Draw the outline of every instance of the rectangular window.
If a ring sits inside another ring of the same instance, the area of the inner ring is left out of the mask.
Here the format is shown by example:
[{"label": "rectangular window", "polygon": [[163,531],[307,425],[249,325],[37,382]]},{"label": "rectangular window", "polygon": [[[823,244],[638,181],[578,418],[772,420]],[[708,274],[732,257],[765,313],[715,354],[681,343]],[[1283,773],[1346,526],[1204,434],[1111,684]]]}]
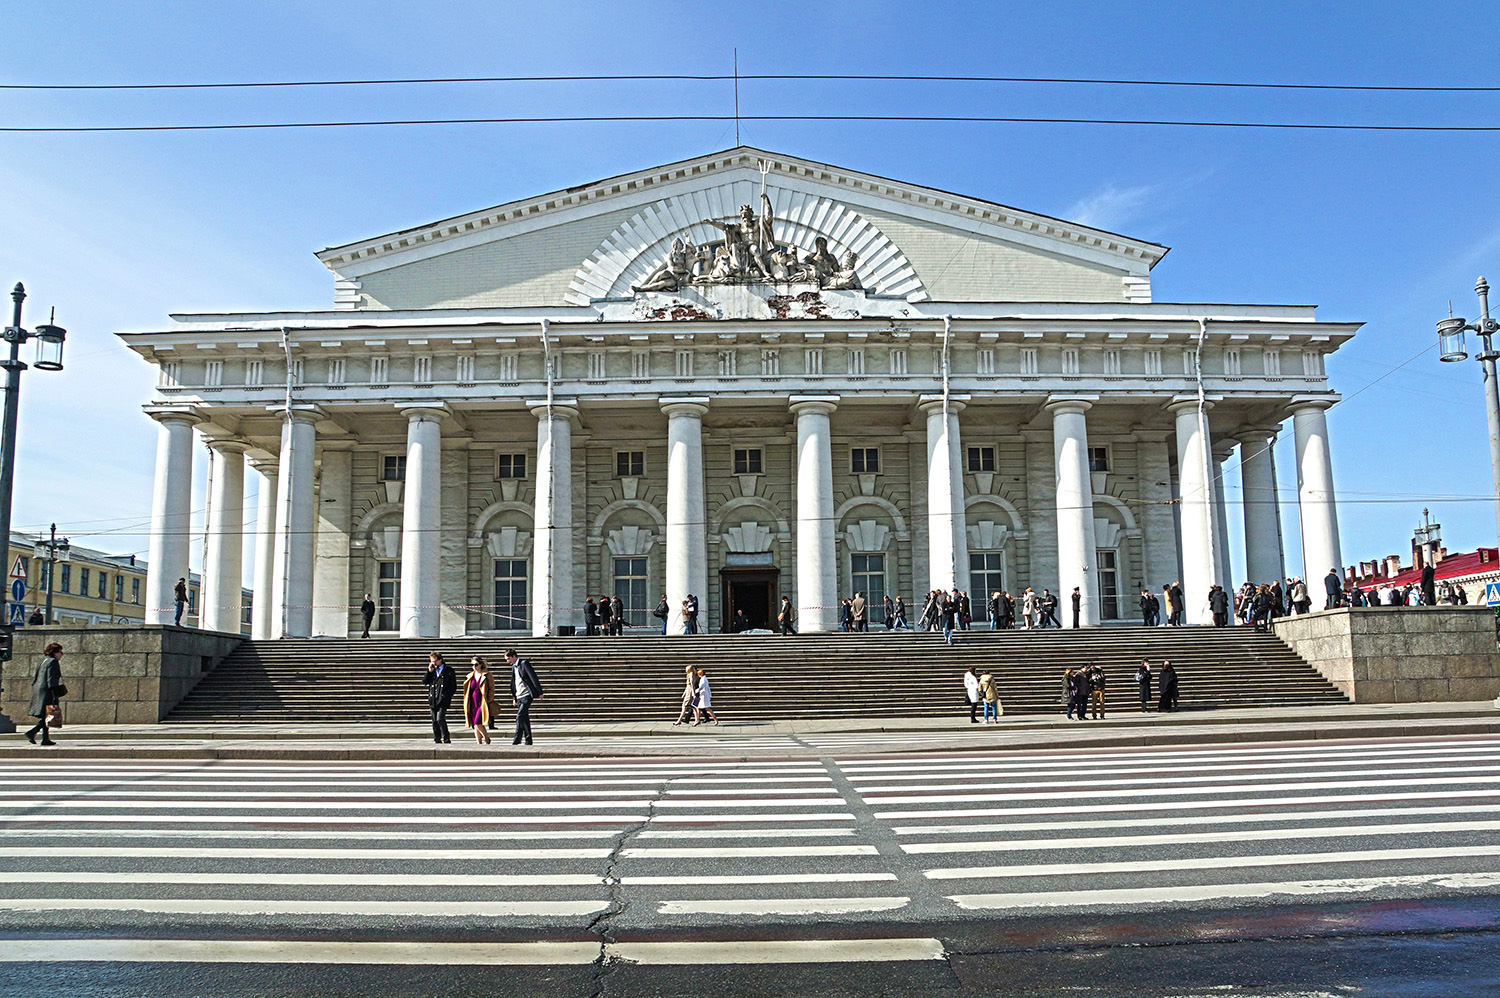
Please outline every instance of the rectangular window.
[{"label": "rectangular window", "polygon": [[617,453],[617,477],[641,477],[644,473],[644,451],[622,451]]},{"label": "rectangular window", "polygon": [[97,581],[97,597],[100,599],[107,599],[108,593],[108,588],[107,583],[108,577],[106,572],[99,571]]},{"label": "rectangular window", "polygon": [[1090,447],[1088,451],[1089,461],[1089,471],[1094,472],[1106,472],[1110,471],[1109,462],[1109,455],[1107,447]]},{"label": "rectangular window", "polygon": [[140,605],[140,592],[141,580],[137,578],[131,580],[131,589],[132,593],[131,602],[136,605]]},{"label": "rectangular window", "polygon": [[967,447],[968,467],[969,472],[995,472],[995,447]]},{"label": "rectangular window", "polygon": [[1118,579],[1117,554],[1114,550],[1100,550],[1096,552],[1097,559],[1100,606],[1100,620],[1119,620]]},{"label": "rectangular window", "polygon": [[115,580],[115,602],[123,602],[124,598],[124,577],[116,573]]},{"label": "rectangular window", "polygon": [[38,571],[39,577],[38,586],[38,590],[45,591],[48,587],[51,576],[51,563],[42,559],[38,559]]},{"label": "rectangular window", "polygon": [[758,448],[751,449],[735,449],[733,455],[735,474],[762,474],[762,451]]},{"label": "rectangular window", "polygon": [[614,562],[614,595],[620,598],[627,626],[638,627],[647,626],[647,558],[616,558]]},{"label": "rectangular window", "polygon": [[65,564],[61,566],[60,579],[60,583],[59,587],[61,592],[66,594],[71,592],[71,565]]},{"label": "rectangular window", "polygon": [[399,626],[400,591],[400,562],[379,562],[378,566],[377,599],[377,616],[376,629],[382,631],[397,631]]},{"label": "rectangular window", "polygon": [[402,455],[388,455],[383,458],[383,466],[382,481],[404,481],[406,469],[406,457]]},{"label": "rectangular window", "polygon": [[80,568],[79,577],[79,596],[88,597],[90,593],[90,569],[86,568]]},{"label": "rectangular window", "polygon": [[496,477],[501,479],[508,478],[526,478],[527,454],[500,454],[497,458],[497,468]]},{"label": "rectangular window", "polygon": [[989,613],[988,604],[990,594],[1005,591],[1004,570],[1004,554],[998,552],[973,552],[969,554],[970,568],[970,591],[973,595],[971,601],[971,608],[976,615]]},{"label": "rectangular window", "polygon": [[851,448],[851,473],[879,473],[879,448]]},{"label": "rectangular window", "polygon": [[851,558],[851,576],[852,592],[863,593],[867,603],[866,621],[883,620],[883,605],[886,589],[883,554],[853,554]]},{"label": "rectangular window", "polygon": [[188,594],[188,598],[187,613],[196,613],[196,601],[198,593],[196,589],[189,589]]},{"label": "rectangular window", "polygon": [[371,356],[370,361],[370,384],[389,384],[389,358],[384,356]]},{"label": "rectangular window", "polygon": [[524,560],[502,559],[494,562],[494,628],[501,630],[520,630],[528,628],[528,594],[527,573],[528,563]]}]

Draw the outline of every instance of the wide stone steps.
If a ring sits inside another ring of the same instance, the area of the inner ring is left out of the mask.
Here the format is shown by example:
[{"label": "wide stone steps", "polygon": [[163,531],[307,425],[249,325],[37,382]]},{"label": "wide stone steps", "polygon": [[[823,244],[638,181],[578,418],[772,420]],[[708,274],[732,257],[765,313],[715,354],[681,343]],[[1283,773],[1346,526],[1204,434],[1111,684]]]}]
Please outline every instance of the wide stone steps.
[{"label": "wide stone steps", "polygon": [[563,722],[649,720],[677,716],[686,665],[705,668],[711,677],[715,712],[737,721],[862,716],[938,716],[965,713],[960,676],[969,665],[995,674],[1007,714],[1060,712],[1062,669],[1097,661],[1108,674],[1107,701],[1117,709],[1132,709],[1139,702],[1132,676],[1140,658],[1174,661],[1184,709],[1343,703],[1345,698],[1276,637],[1243,628],[1111,628],[1028,632],[959,631],[951,648],[935,634],[873,632],[865,634],[576,637],[543,639],[483,636],[448,639],[312,639],[244,642],[198,685],[168,719],[175,722],[236,721],[420,722],[427,717],[426,692],[420,681],[429,651],[440,651],[462,677],[472,656],[483,655],[497,671],[497,692],[507,707],[509,678],[502,656],[508,646],[534,662],[548,694],[534,709],[538,719]]}]

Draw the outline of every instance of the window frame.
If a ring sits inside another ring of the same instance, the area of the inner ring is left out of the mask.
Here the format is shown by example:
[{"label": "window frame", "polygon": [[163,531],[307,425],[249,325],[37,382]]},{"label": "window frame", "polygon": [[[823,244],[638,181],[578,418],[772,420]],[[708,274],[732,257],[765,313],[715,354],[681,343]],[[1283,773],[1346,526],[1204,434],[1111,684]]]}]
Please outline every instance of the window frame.
[{"label": "window frame", "polygon": [[629,450],[616,450],[615,455],[616,472],[615,477],[620,478],[635,478],[644,477],[645,471],[644,450],[637,451]]},{"label": "window frame", "polygon": [[517,453],[496,453],[495,479],[527,479],[529,459],[527,452]]},{"label": "window frame", "polygon": [[[406,481],[406,468],[407,457],[405,453],[400,454],[382,454],[381,473],[380,481]],[[392,462],[396,462],[395,466],[399,472],[395,477],[391,475]]]},{"label": "window frame", "polygon": [[[966,445],[966,465],[969,473],[992,473],[996,471],[996,448],[991,445]],[[989,467],[983,467],[987,456]],[[979,459],[976,467],[975,457]]]},{"label": "window frame", "polygon": [[[868,447],[858,447],[850,446],[850,474],[881,474],[881,450],[880,446]],[[874,455],[874,466],[870,467],[870,456]]]},{"label": "window frame", "polygon": [[733,473],[737,475],[764,474],[764,460],[763,449],[758,447],[749,448],[732,448],[732,465],[734,469]]}]

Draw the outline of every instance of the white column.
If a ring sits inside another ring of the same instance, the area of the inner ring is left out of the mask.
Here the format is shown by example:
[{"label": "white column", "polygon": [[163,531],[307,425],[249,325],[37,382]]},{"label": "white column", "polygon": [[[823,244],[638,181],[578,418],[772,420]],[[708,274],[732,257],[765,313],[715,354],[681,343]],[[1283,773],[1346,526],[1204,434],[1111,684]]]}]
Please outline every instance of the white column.
[{"label": "white column", "polygon": [[[707,411],[708,397],[696,398],[660,399],[661,409],[668,417],[666,544],[665,584],[670,614],[674,616],[689,594],[696,595],[700,606],[698,624],[701,632],[710,631],[707,585],[706,511],[703,480],[702,417]],[[669,614],[668,634],[674,632]]]},{"label": "white column", "polygon": [[272,635],[279,637],[307,637],[311,636],[316,516],[314,487],[316,435],[315,424],[323,415],[316,407],[295,405],[283,422],[278,474],[277,527],[272,581]]},{"label": "white column", "polygon": [[339,441],[323,443],[317,490],[317,521],[313,632],[316,636],[348,637],[351,625],[350,588],[352,489],[352,442]]},{"label": "white column", "polygon": [[1208,592],[1218,577],[1213,509],[1213,482],[1209,466],[1211,458],[1206,412],[1213,403],[1205,403],[1205,409],[1200,418],[1198,399],[1192,398],[1175,401],[1169,406],[1176,420],[1183,576],[1181,580],[1185,604],[1185,621],[1190,624],[1212,624],[1212,616],[1207,607]]},{"label": "white column", "polygon": [[1085,627],[1099,623],[1096,542],[1085,414],[1094,401],[1090,398],[1059,398],[1050,400],[1045,407],[1052,413],[1056,480],[1055,494],[1058,548],[1058,569],[1057,592],[1061,608],[1066,612],[1073,588],[1080,588],[1080,624]]},{"label": "white column", "polygon": [[199,597],[200,622],[205,629],[237,634],[241,631],[244,509],[244,472],[246,444],[235,441],[212,439],[207,442],[213,461],[211,494],[207,522],[207,547]]},{"label": "white column", "polygon": [[1238,436],[1241,450],[1241,470],[1246,558],[1246,580],[1258,584],[1266,584],[1284,577],[1284,560],[1281,544],[1279,505],[1276,489],[1273,449],[1277,431],[1273,428],[1248,431]]},{"label": "white column", "polygon": [[148,546],[148,570],[145,622],[149,624],[170,624],[174,617],[174,587],[177,580],[188,576],[191,529],[191,507],[193,428],[201,419],[184,408],[147,411],[159,424],[150,538]]},{"label": "white column", "polygon": [[[1144,429],[1136,431],[1140,490],[1144,505],[1138,519],[1143,531],[1143,551],[1142,582],[1144,587],[1155,592],[1178,577],[1177,538],[1167,443],[1168,431]],[[1136,594],[1132,593],[1126,616],[1133,616]]]},{"label": "white column", "polygon": [[418,407],[401,411],[408,420],[406,475],[403,491],[403,516],[400,603],[400,633],[402,637],[438,637],[439,564],[441,499],[440,465],[441,461],[441,421],[447,411],[439,407]]},{"label": "white column", "polygon": [[1233,592],[1234,585],[1227,527],[1227,502],[1223,482],[1223,466],[1233,452],[1234,443],[1218,442],[1213,447],[1213,503],[1217,577],[1215,581],[1227,592]]},{"label": "white column", "polygon": [[1338,400],[1324,397],[1312,399],[1294,398],[1291,406],[1298,464],[1299,504],[1304,569],[1303,574],[1316,608],[1321,607],[1323,579],[1332,568],[1341,572],[1342,563],[1325,411]]},{"label": "white column", "polygon": [[968,557],[959,425],[959,417],[968,396],[950,397],[947,403],[947,419],[944,418],[944,402],[940,396],[922,396],[918,406],[927,415],[929,549],[930,553],[928,589],[968,589]]},{"label": "white column", "polygon": [[257,503],[253,581],[251,638],[258,641],[274,638],[277,619],[273,607],[274,552],[277,529],[278,462],[272,458],[253,458],[250,462],[252,467],[261,477]]},{"label": "white column", "polygon": [[579,414],[575,404],[565,405],[554,402],[550,411],[545,404],[530,402],[530,410],[538,419],[538,452],[532,588],[532,636],[541,637],[557,633],[557,627],[576,623],[575,611],[571,608],[573,573],[573,502],[571,448],[571,420]]},{"label": "white column", "polygon": [[833,631],[838,627],[837,563],[836,559],[831,446],[831,415],[839,400],[837,396],[791,397],[790,407],[796,418],[797,531],[796,536],[797,564],[795,601],[801,632]]}]

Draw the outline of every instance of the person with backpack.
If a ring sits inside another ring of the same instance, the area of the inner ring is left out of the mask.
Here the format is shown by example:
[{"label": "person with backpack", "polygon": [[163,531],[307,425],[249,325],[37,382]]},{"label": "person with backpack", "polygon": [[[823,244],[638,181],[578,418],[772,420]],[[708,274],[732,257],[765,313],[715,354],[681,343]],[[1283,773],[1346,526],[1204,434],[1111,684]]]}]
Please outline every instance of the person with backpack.
[{"label": "person with backpack", "polygon": [[656,607],[652,612],[652,615],[661,621],[661,629],[660,633],[664,636],[667,630],[667,625],[669,614],[669,606],[666,594],[663,593]]},{"label": "person with backpack", "polygon": [[795,611],[788,596],[782,596],[781,603],[777,619],[780,631],[783,636],[796,634],[794,626]]},{"label": "person with backpack", "polygon": [[513,702],[517,709],[516,726],[512,745],[532,744],[532,731],[529,716],[529,710],[533,700],[539,700],[543,695],[543,688],[529,660],[518,658],[516,649],[506,649],[505,658],[512,670],[512,679],[511,683]]},{"label": "person with backpack", "polygon": [[1106,679],[1103,667],[1096,663],[1090,667],[1087,681],[1092,719],[1101,719],[1105,718],[1105,697]]}]

